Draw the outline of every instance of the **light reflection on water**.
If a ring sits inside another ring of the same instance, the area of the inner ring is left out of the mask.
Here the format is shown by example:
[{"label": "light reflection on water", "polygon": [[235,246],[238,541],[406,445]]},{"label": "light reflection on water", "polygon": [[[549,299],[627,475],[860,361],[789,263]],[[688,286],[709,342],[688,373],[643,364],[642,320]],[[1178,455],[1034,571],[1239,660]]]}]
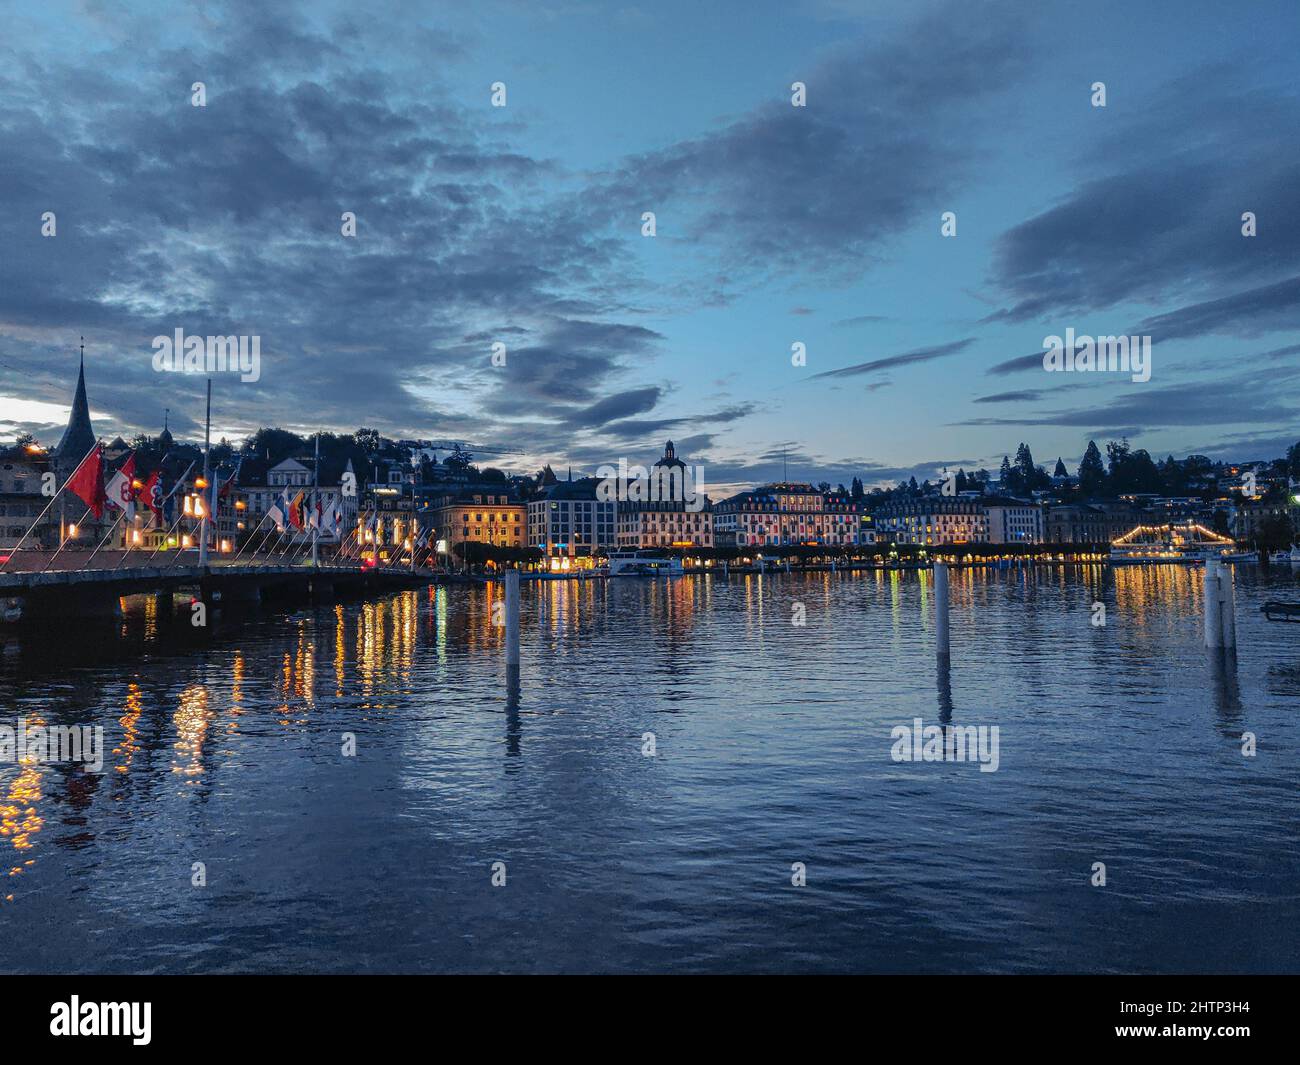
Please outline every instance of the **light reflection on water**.
[{"label": "light reflection on water", "polygon": [[[1223,664],[1200,646],[1200,572],[1173,567],[1070,568],[953,572],[951,672],[934,660],[929,575],[885,571],[524,585],[522,681],[510,691],[489,587],[422,588],[375,601],[221,619],[210,634],[167,622],[147,600],[108,628],[31,633],[0,659],[0,720],[104,725],[107,751],[102,776],[61,765],[0,765],[0,968],[7,971],[844,970],[897,971],[1296,970],[1300,965],[1296,803],[1300,628],[1263,622],[1257,608],[1265,598],[1300,598],[1295,574],[1238,569],[1238,665]],[[892,763],[890,729],[915,719],[1000,726],[999,772],[968,765]],[[1107,863],[1107,887],[1088,885],[1093,862]],[[507,886],[490,887],[490,865],[507,862]],[[807,887],[791,887],[791,863],[807,863]],[[1256,758],[1241,756],[1243,731],[1259,737]],[[207,887],[191,887],[192,863],[206,864]],[[657,757],[642,757],[643,733],[655,733]],[[1107,626],[1091,624],[1093,602],[1106,604]],[[344,733],[355,734],[357,757],[343,757]]]}]

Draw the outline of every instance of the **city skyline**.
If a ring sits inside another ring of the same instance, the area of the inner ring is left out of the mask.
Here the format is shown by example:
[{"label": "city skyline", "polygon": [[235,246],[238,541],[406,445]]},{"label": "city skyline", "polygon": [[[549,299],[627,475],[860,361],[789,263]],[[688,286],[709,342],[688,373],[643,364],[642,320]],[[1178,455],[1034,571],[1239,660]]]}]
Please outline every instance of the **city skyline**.
[{"label": "city skyline", "polygon": [[[7,244],[0,301],[0,435],[31,431],[47,441],[65,422],[79,336],[86,335],[92,412],[101,435],[156,432],[167,407],[178,435],[198,435],[203,378],[153,371],[151,340],[172,333],[261,336],[261,380],[217,379],[215,431],[234,439],[263,425],[348,432],[365,424],[396,438],[439,436],[518,446],[526,455],[493,463],[522,473],[557,458],[586,471],[622,456],[653,456],[668,436],[725,487],[781,480],[784,456],[790,480],[885,484],[959,467],[992,469],[1022,439],[1048,467],[1060,455],[1073,473],[1088,439],[1127,438],[1156,457],[1198,453],[1241,462],[1285,453],[1300,359],[1294,165],[1279,134],[1299,117],[1285,32],[1232,55],[1231,11],[1170,22],[1176,4],[1106,5],[1096,26],[1056,4],[1033,16],[999,4],[972,15],[951,4],[853,6],[824,2],[734,17],[693,15],[691,41],[678,40],[679,6],[596,15],[578,5],[543,18],[519,4],[486,4],[471,14],[408,10],[402,33],[349,21],[341,5],[269,13],[243,2],[206,5],[159,20],[151,6],[19,5],[0,86]],[[1041,340],[1064,332],[1152,335],[1152,378],[1044,373]],[[170,68],[144,67],[131,42],[143,24],[164,36]],[[340,236],[341,212],[356,212],[357,237]],[[42,212],[56,212],[57,236],[41,236]],[[793,83],[807,85],[807,107],[790,106]],[[191,106],[192,82],[205,81],[206,106]],[[656,236],[640,235],[645,210],[656,212]],[[1241,235],[1244,211],[1257,216],[1258,236]],[[505,83],[506,107],[491,106],[491,85]],[[956,214],[956,237],[940,235],[946,211]],[[1094,82],[1106,83],[1106,107],[1093,107]],[[492,344],[506,345],[506,365],[492,365]],[[795,343],[806,345],[807,365],[791,365]]]},{"label": "city skyline", "polygon": [[[211,990],[231,1041],[381,1045],[413,1028],[391,993],[401,975],[866,975],[888,989],[961,974],[996,1036],[1024,1042],[1265,1039],[1286,1023],[1266,976],[1300,971],[1296,767],[1300,745],[1300,78],[1300,0],[1208,5],[1176,0],[277,0],[12,0],[0,39],[0,894],[0,969],[22,981],[9,1026],[17,1040],[96,1039],[185,1052],[197,1033],[192,988]],[[297,976],[353,977],[295,1009]],[[919,1014],[901,991],[876,1003],[869,1022]],[[1000,974],[1044,990],[1009,1006]]]}]

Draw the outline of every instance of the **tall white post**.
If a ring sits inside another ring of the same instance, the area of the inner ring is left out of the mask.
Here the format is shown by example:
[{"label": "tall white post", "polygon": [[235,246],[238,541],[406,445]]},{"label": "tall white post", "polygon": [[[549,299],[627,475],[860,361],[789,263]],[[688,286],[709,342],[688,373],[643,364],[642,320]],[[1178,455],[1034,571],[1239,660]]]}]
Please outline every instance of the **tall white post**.
[{"label": "tall white post", "polygon": [[949,625],[949,577],[947,564],[935,561],[933,569],[934,583],[933,591],[935,602],[936,654],[941,658],[946,659],[950,657]]},{"label": "tall white post", "polygon": [[1222,646],[1227,649],[1236,649],[1235,611],[1235,570],[1229,563],[1223,563],[1219,566],[1218,579]]},{"label": "tall white post", "polygon": [[1223,624],[1221,616],[1220,587],[1218,578],[1219,562],[1214,559],[1206,559],[1203,578],[1204,622],[1204,640],[1206,648],[1218,648],[1223,646]]},{"label": "tall white post", "polygon": [[319,540],[320,526],[323,519],[323,515],[320,500],[320,478],[319,474],[320,464],[320,429],[317,430],[315,445],[314,470],[314,488],[312,505],[313,511],[313,522],[311,546],[311,562],[313,569],[319,568]]},{"label": "tall white post", "polygon": [[520,625],[519,572],[516,568],[505,572],[505,616],[506,638],[506,666],[518,668],[520,662]]}]

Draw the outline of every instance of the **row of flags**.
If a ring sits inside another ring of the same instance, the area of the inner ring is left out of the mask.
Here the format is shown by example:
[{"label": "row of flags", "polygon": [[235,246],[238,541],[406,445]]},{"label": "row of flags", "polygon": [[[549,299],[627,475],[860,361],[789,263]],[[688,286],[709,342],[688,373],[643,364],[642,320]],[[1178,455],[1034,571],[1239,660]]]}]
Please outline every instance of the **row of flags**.
[{"label": "row of flags", "polygon": [[[137,505],[146,506],[160,523],[171,519],[171,502],[194,468],[194,461],[167,491],[163,489],[161,464],[144,482],[136,478],[136,454],[131,452],[121,466],[105,481],[105,463],[102,444],[96,444],[66,483],[66,489],[83,501],[97,520],[101,519],[106,508],[111,506],[124,511],[129,519],[134,519]],[[282,533],[288,526],[299,530],[312,529],[336,534],[341,531],[345,515],[338,500],[326,504],[326,493],[298,490],[295,495],[287,486],[266,513]],[[220,478],[213,508],[213,518],[221,504],[233,496],[243,460],[242,454],[228,477]]]},{"label": "row of flags", "polygon": [[[366,516],[357,517],[357,536],[359,542],[367,532],[374,535],[377,543],[381,543],[384,533],[384,519],[378,512],[372,511]],[[417,528],[413,544],[413,549],[429,549],[433,542],[434,530],[430,528]]]},{"label": "row of flags", "polygon": [[299,530],[314,529],[324,532],[336,534],[340,532],[344,518],[344,511],[336,499],[327,507],[325,493],[301,490],[291,495],[291,489],[287,486],[268,509],[267,516],[273,520],[281,532],[289,526]]},{"label": "row of flags", "polygon": [[162,520],[169,503],[194,467],[193,461],[169,491],[163,490],[161,465],[143,482],[136,479],[136,457],[134,452],[130,453],[125,462],[104,482],[105,464],[102,445],[97,443],[66,483],[66,489],[82,500],[98,521],[103,515],[106,507],[111,506],[126,511],[129,518],[134,516],[137,504],[142,504],[150,509],[158,520]]}]

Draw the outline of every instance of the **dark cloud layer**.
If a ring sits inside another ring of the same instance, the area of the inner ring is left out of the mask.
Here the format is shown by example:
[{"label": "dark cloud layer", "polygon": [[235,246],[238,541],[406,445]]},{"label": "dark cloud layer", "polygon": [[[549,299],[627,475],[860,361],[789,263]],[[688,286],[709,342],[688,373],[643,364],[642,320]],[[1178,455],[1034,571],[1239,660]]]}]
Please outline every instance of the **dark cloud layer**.
[{"label": "dark cloud layer", "polygon": [[[639,218],[641,210],[655,209],[660,234],[687,238],[719,253],[731,271],[772,273],[836,271],[855,278],[880,257],[883,246],[957,190],[975,160],[969,140],[960,135],[981,117],[990,101],[1024,79],[1032,56],[1028,27],[1034,17],[1002,3],[974,6],[952,3],[925,14],[892,39],[847,43],[807,78],[808,106],[795,107],[783,96],[703,136],[630,158],[609,178],[599,198],[614,217]],[[942,61],[917,61],[920,55],[942,57]]]},{"label": "dark cloud layer", "polygon": [[[1080,155],[1080,183],[1054,207],[1010,229],[997,243],[994,282],[1011,302],[985,320],[1015,322],[1103,311],[1129,303],[1179,302],[1181,308],[1147,317],[1138,327],[1159,340],[1230,331],[1252,335],[1271,330],[1300,327],[1300,162],[1293,152],[1277,151],[1279,132],[1300,129],[1300,101],[1293,92],[1241,91],[1237,68],[1226,66],[1191,73],[1145,102],[1139,119],[1116,117],[1103,139]],[[1255,213],[1258,236],[1242,236],[1242,214]],[[1130,332],[1124,321],[1106,332]]]}]

